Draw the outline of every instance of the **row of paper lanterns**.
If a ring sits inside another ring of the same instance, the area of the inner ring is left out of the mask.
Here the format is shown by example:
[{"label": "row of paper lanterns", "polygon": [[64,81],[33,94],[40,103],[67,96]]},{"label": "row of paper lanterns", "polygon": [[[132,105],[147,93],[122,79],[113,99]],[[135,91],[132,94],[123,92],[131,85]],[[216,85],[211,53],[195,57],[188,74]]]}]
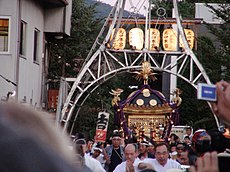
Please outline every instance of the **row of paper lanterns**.
[{"label": "row of paper lanterns", "polygon": [[[163,30],[162,39],[162,44],[165,51],[176,51],[177,49],[177,35],[176,31],[171,28],[170,28]],[[132,49],[138,50],[142,50],[144,46],[144,33],[142,29],[138,28],[132,28],[129,32],[129,44]],[[155,51],[153,50],[158,50],[160,45],[160,33],[159,29],[151,28],[147,30],[147,38],[145,41],[146,46],[148,50]],[[113,39],[113,43],[112,48],[117,50],[121,50],[125,48],[127,36],[126,31],[124,28],[119,28],[118,30],[115,38],[113,38],[115,33],[115,28],[114,28],[111,35],[110,40],[111,42]],[[189,45],[191,49],[193,48],[194,44],[194,32],[190,29],[184,29],[185,35]],[[183,45],[181,37],[179,39],[179,46],[183,49],[184,49],[184,45]]]}]

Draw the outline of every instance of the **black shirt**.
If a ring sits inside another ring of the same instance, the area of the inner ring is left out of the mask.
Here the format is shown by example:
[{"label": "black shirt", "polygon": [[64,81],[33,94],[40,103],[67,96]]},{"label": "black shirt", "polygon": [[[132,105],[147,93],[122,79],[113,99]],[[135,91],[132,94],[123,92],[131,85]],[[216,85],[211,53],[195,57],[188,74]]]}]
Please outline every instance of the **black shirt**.
[{"label": "black shirt", "polygon": [[112,154],[110,158],[111,163],[109,165],[109,172],[113,172],[117,165],[118,165],[122,162],[122,158],[121,154],[120,147],[117,149],[115,149],[113,148]]}]

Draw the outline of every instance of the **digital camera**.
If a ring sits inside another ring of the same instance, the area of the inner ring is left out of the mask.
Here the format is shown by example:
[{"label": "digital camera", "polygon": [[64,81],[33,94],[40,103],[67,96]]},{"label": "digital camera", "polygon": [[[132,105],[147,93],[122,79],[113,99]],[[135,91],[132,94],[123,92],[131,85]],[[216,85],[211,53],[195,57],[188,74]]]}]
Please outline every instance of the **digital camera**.
[{"label": "digital camera", "polygon": [[198,85],[197,94],[197,98],[201,100],[212,101],[216,102],[215,101],[217,100],[216,87],[215,85],[211,85],[203,83],[199,83]]}]

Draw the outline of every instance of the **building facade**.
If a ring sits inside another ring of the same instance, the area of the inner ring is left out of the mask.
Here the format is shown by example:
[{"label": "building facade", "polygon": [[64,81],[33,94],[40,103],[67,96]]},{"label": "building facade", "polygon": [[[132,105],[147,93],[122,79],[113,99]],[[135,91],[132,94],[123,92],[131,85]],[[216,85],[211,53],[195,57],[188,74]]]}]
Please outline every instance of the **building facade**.
[{"label": "building facade", "polygon": [[[17,0],[13,1],[5,0],[1,0],[0,3],[0,94],[1,100],[14,99],[19,102],[29,104],[35,107],[45,107],[47,97],[46,81],[49,54],[49,50],[46,45],[50,38],[59,36],[61,37],[70,35],[72,4],[72,0]],[[12,93],[16,93],[17,94],[13,97]]]}]

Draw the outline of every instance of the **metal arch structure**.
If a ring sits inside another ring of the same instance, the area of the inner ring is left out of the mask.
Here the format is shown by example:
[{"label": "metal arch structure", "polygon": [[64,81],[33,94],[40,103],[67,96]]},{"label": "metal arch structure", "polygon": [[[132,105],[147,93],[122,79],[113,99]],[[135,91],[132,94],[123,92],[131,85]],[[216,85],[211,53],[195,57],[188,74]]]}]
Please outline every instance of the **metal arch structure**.
[{"label": "metal arch structure", "polygon": [[[197,89],[197,84],[200,82],[211,84],[210,80],[204,69],[189,46],[184,33],[184,30],[181,24],[182,20],[179,15],[177,4],[177,0],[173,0],[174,7],[177,26],[185,48],[185,51],[175,51],[171,52],[167,51],[150,51],[145,48],[142,50],[134,50],[128,49],[120,50],[116,50],[108,48],[108,44],[112,45],[113,41],[110,41],[110,35],[115,27],[115,36],[121,23],[124,7],[126,0],[117,0],[98,36],[77,77],[75,78],[70,91],[67,97],[60,114],[56,114],[61,118],[57,119],[59,124],[63,126],[63,131],[72,133],[73,131],[75,121],[82,106],[90,94],[103,83],[119,73],[123,72],[127,72],[135,69],[136,70],[141,68],[141,63],[145,60],[150,62],[154,71],[165,72],[176,76],[182,79]],[[219,128],[219,123],[217,117],[214,115],[216,122]],[[176,59],[171,60],[171,56],[176,56]],[[149,27],[147,23],[144,27]],[[170,63],[166,62],[170,60]]]}]

